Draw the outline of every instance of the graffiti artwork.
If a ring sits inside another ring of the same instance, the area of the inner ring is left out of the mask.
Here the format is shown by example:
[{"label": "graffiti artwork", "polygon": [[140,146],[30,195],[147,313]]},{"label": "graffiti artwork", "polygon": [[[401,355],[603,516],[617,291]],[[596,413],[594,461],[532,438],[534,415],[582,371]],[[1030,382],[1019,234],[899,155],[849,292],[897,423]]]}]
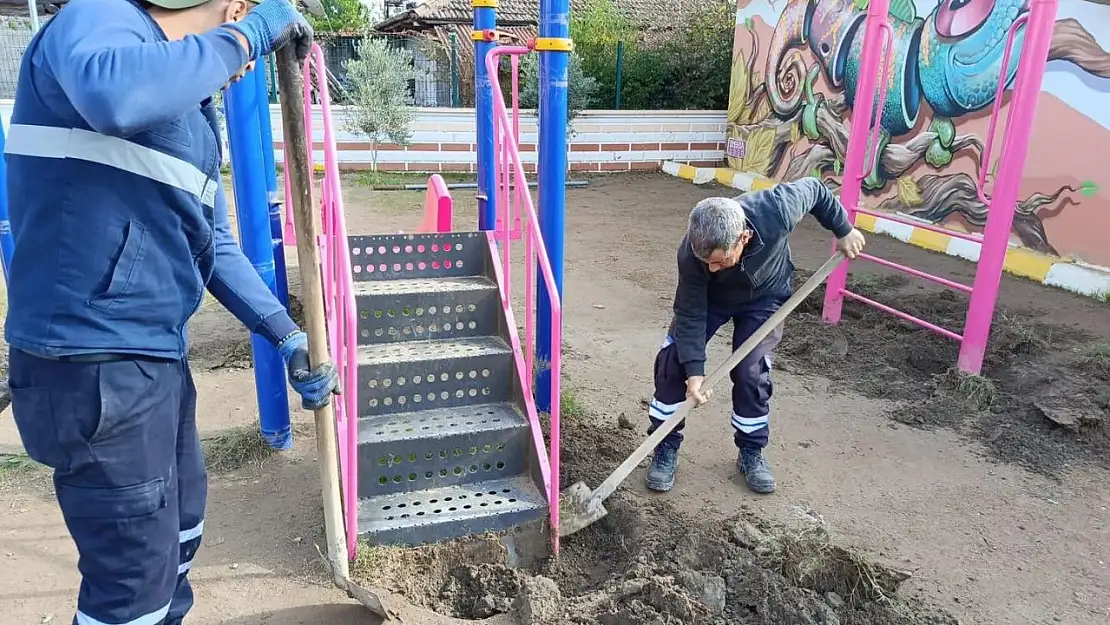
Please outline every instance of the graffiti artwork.
[{"label": "graffiti artwork", "polygon": [[[996,168],[999,149],[994,150],[992,163],[981,163],[986,129],[1000,80],[1009,87],[1017,71],[1025,26],[1016,27],[1010,66],[1002,69],[1011,28],[1027,10],[1026,0],[892,0],[889,19],[894,35],[881,118],[878,156],[863,183],[866,205],[970,231],[984,226],[988,208],[978,199],[977,184],[980,168]],[[848,142],[850,111],[858,96],[859,66],[867,0],[791,0],[770,5],[764,0],[742,3],[738,10],[729,113],[729,167],[786,181],[815,175],[836,186]],[[1046,188],[1026,188],[1046,181],[1033,174],[1023,186],[1014,221],[1015,243],[1053,255],[1073,253],[1053,245],[1044,221],[1067,206],[1089,203],[1105,213],[1110,209],[1110,198],[1102,191],[1110,182],[1110,168],[1103,167],[1104,175],[1072,180],[1057,176]],[[1085,24],[1061,11],[1053,35],[1049,60],[1067,64],[1057,82],[1072,90],[1059,99],[1066,105],[1077,99],[1096,109],[1110,104],[1110,45],[1101,45]],[[1087,8],[1084,0],[1061,0],[1061,8],[1070,3],[1083,5],[1081,11],[1100,11],[1097,22],[1105,40],[1110,38],[1110,7]],[[1064,108],[1076,121],[1068,129],[1093,121],[1081,111]],[[1110,127],[1104,114],[1094,125],[1110,139]],[[1043,124],[1046,108],[1042,95],[1037,124]],[[1084,158],[1110,159],[1110,149]],[[1074,248],[1092,249],[1081,236]],[[1109,251],[1096,259],[1110,265]],[[1001,114],[1006,115],[1007,89]],[[1046,147],[1035,140],[1034,150]]]}]

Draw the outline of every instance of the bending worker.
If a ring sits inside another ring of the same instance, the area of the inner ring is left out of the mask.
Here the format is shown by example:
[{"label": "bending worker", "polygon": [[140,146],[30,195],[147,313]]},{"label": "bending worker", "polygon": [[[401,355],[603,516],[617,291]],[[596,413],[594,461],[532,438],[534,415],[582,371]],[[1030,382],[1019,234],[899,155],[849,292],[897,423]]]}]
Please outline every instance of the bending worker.
[{"label": "bending worker", "polygon": [[79,554],[80,586],[76,625],[178,625],[194,602],[187,575],[201,541],[208,486],[195,420],[196,396],[188,365],[185,327],[207,290],[248,328],[272,341],[284,359],[292,386],[308,410],[326,405],[337,388],[337,374],[330,362],[311,370],[305,337],[244,256],[232,236],[221,178],[220,134],[212,95],[247,71],[253,61],[289,43],[304,58],[312,42],[312,30],[289,0],[265,0],[256,5],[243,0],[71,0],[31,41],[22,62],[7,146],[9,203],[14,242],[7,323],[13,413],[25,448],[33,459],[53,468],[57,501]]}]

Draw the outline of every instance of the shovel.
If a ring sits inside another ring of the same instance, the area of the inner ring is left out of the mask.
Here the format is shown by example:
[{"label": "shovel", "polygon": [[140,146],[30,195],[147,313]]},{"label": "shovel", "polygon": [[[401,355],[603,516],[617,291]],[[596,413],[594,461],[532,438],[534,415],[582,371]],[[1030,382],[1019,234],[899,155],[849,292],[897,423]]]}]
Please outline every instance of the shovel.
[{"label": "shovel", "polygon": [[[285,146],[284,174],[288,177],[291,191],[291,212],[294,218],[305,316],[305,330],[308,336],[310,364],[314,367],[330,360],[327,339],[320,252],[317,243],[320,230],[319,215],[312,198],[312,174],[309,162],[309,147],[305,138],[306,123],[304,109],[302,65],[291,45],[275,52]],[[315,424],[323,502],[327,553],[325,558],[330,568],[334,584],[383,620],[392,620],[399,615],[394,606],[389,605],[390,593],[383,590],[361,587],[350,578],[347,544],[341,503],[336,424],[333,403],[315,411]],[[301,10],[320,17],[324,14],[319,0],[300,0]]]},{"label": "shovel", "polygon": [[[576,533],[608,515],[603,503],[616,489],[678,424],[682,422],[693,408],[694,403],[687,401],[675,414],[666,420],[595,490],[591,491],[584,482],[577,482],[563,491],[560,498],[560,515],[559,536],[566,536]],[[703,390],[708,391],[725,377],[809,295],[845,260],[845,256],[838,252],[827,261],[761,326],[721,365],[713,371],[703,385]]]}]

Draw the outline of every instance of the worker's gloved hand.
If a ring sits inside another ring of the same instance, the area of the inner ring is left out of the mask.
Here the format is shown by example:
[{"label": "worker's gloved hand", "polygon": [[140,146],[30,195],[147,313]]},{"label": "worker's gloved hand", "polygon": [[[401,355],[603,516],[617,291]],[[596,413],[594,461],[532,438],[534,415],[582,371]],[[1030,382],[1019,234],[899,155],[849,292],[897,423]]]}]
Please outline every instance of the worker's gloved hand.
[{"label": "worker's gloved hand", "polygon": [[301,396],[303,409],[316,410],[328,405],[333,394],[340,394],[338,373],[334,364],[330,362],[323,363],[314,369],[310,367],[307,336],[304,332],[298,331],[283,339],[278,346],[278,350],[286,365],[291,386]]},{"label": "worker's gloved hand", "polygon": [[313,39],[313,29],[290,0],[263,0],[240,21],[228,24],[225,27],[238,31],[249,43],[249,59],[254,60],[263,57],[289,44],[293,45],[298,59],[304,59],[309,54]]}]

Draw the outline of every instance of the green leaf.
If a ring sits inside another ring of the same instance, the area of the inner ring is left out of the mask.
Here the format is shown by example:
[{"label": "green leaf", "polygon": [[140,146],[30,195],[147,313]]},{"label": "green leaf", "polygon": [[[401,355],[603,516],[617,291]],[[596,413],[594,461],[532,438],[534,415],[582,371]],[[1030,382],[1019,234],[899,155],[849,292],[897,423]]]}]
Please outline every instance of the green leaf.
[{"label": "green leaf", "polygon": [[750,16],[744,18],[744,27],[750,31],[754,29],[754,20]]},{"label": "green leaf", "polygon": [[867,11],[869,4],[869,0],[852,0],[856,8],[862,11]]},{"label": "green leaf", "polygon": [[1100,187],[1094,181],[1086,180],[1080,184],[1079,190],[1085,197],[1092,197],[1100,191]]}]

